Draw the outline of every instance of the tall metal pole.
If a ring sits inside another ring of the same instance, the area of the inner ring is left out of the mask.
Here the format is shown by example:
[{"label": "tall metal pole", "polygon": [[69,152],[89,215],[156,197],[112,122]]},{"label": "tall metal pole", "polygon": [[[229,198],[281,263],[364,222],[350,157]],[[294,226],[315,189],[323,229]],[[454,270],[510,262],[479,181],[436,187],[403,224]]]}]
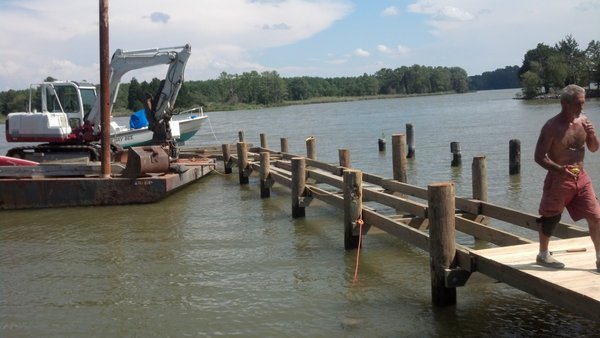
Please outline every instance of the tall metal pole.
[{"label": "tall metal pole", "polygon": [[100,61],[100,84],[101,132],[102,159],[101,165],[103,178],[109,178],[111,174],[111,170],[110,163],[111,159],[110,140],[110,84],[109,41],[109,29],[108,6],[108,0],[99,0],[99,19]]}]

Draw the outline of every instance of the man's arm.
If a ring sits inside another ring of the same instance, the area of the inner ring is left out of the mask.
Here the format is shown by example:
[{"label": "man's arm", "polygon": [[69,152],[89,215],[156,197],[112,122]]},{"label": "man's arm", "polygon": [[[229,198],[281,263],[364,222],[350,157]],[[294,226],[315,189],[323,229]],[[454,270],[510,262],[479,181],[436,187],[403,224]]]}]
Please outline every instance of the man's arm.
[{"label": "man's arm", "polygon": [[547,155],[551,148],[553,140],[550,124],[546,123],[542,128],[539,136],[537,141],[535,150],[534,157],[535,162],[545,169],[549,171],[553,171],[564,175],[566,170],[564,166],[558,164],[551,159]]},{"label": "man's arm", "polygon": [[582,123],[586,132],[586,143],[587,147],[591,152],[595,152],[599,149],[600,145],[599,141],[595,133],[595,129],[592,123],[587,119]]}]

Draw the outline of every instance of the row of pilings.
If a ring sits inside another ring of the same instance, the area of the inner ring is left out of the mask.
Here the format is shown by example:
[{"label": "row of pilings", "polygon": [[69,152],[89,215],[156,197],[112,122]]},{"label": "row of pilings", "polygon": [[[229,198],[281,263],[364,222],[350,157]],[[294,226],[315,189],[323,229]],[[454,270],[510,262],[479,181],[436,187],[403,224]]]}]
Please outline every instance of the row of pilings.
[{"label": "row of pilings", "polygon": [[[331,166],[316,160],[316,140],[313,136],[306,139],[306,157],[288,154],[288,142],[286,138],[280,138],[281,151],[268,150],[266,134],[260,134],[260,147],[251,153],[253,161],[249,160],[248,144],[244,142],[243,131],[239,135],[240,141],[236,145],[236,155],[231,155],[229,145],[222,145],[225,173],[232,173],[232,168],[237,164],[240,185],[249,184],[249,178],[253,170],[258,170],[260,177],[260,198],[270,198],[270,190],[274,183],[281,183],[290,188],[291,194],[291,213],[293,218],[305,217],[305,211],[314,197],[323,197],[312,193],[318,188],[313,186],[309,187],[306,181],[308,175],[307,166]],[[421,243],[416,245],[430,252],[430,261],[432,300],[435,305],[442,306],[456,304],[456,286],[463,286],[470,274],[458,267],[456,262],[455,223],[455,191],[454,184],[450,182],[441,182],[428,185],[426,198],[428,202],[424,214],[429,223],[429,232],[426,247]],[[332,203],[344,210],[344,245],[346,250],[358,249],[360,236],[367,233],[361,226],[364,222],[363,210],[363,172],[351,168],[350,153],[348,149],[339,149],[339,167],[328,168],[343,178],[341,201]],[[395,133],[392,137],[393,180],[406,183],[407,179],[407,145],[405,135]],[[487,201],[487,174],[485,156],[478,156],[473,159],[473,199]],[[285,175],[272,170],[273,157],[289,159],[289,172]],[[377,224],[367,224],[366,229],[372,225],[377,227]]]}]

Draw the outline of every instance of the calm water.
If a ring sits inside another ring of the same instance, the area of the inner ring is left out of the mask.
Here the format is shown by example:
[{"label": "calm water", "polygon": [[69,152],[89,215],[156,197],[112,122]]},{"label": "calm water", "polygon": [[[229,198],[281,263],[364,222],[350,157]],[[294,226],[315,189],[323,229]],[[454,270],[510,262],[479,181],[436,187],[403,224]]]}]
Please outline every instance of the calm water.
[{"label": "calm water", "polygon": [[[342,212],[316,200],[311,204],[304,219],[291,219],[288,189],[275,185],[270,199],[259,199],[258,179],[253,176],[248,186],[240,187],[236,175],[212,175],[157,204],[146,205],[15,211],[0,211],[0,337],[130,336],[191,336],[440,337],[488,336],[501,337],[553,335],[562,336],[593,336],[600,332],[600,324],[585,320],[505,285],[474,274],[465,287],[458,289],[458,305],[445,309],[431,308],[428,255],[388,235],[365,236],[360,259],[359,282],[353,285],[356,252],[343,250]],[[391,174],[391,134],[404,133],[406,122],[414,125],[416,137],[416,159],[409,161],[409,182],[422,186],[439,181],[455,181],[458,195],[471,195],[471,163],[474,156],[483,155],[487,157],[490,201],[535,214],[544,172],[533,163],[533,150],[540,126],[560,109],[558,103],[544,104],[512,100],[516,89],[455,95],[299,106],[263,110],[210,113],[210,123],[189,145],[233,143],[242,129],[248,142],[259,144],[259,133],[266,133],[271,147],[278,150],[280,137],[288,137],[291,152],[304,154],[306,136],[316,136],[318,159],[336,164],[338,148],[349,148],[354,167],[390,178]],[[508,147],[510,139],[521,139],[522,167],[520,176],[508,176]],[[588,154],[587,165],[596,186],[600,188],[600,155]],[[450,168],[452,140],[461,142],[463,167]],[[587,102],[586,114],[600,126],[600,100]],[[377,152],[377,139],[384,133],[388,143],[388,152]],[[534,238],[535,234],[521,229],[522,235]],[[464,245],[474,244],[470,238],[463,238]],[[4,154],[8,146],[2,142],[0,152]]]}]

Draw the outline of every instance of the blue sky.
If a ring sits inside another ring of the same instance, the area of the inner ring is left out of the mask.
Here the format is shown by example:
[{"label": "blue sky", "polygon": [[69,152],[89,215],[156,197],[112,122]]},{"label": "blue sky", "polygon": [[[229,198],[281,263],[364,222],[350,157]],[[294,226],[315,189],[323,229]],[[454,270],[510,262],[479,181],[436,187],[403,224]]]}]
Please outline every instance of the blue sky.
[{"label": "blue sky", "polygon": [[[325,77],[370,75],[382,68],[394,68],[413,65],[463,67],[470,76],[510,65],[521,65],[524,54],[541,42],[552,46],[570,33],[584,50],[590,40],[600,40],[600,30],[597,26],[600,16],[600,0],[396,0],[122,0],[109,0],[110,54],[117,48],[131,50],[192,44],[192,53],[186,72],[186,80],[214,79],[222,72],[237,74],[254,70],[261,72],[274,70],[284,77],[307,75]],[[98,0],[0,0],[0,90],[23,89],[50,76],[60,79],[98,81]],[[160,69],[151,68],[128,74],[142,80],[164,76]]]}]

